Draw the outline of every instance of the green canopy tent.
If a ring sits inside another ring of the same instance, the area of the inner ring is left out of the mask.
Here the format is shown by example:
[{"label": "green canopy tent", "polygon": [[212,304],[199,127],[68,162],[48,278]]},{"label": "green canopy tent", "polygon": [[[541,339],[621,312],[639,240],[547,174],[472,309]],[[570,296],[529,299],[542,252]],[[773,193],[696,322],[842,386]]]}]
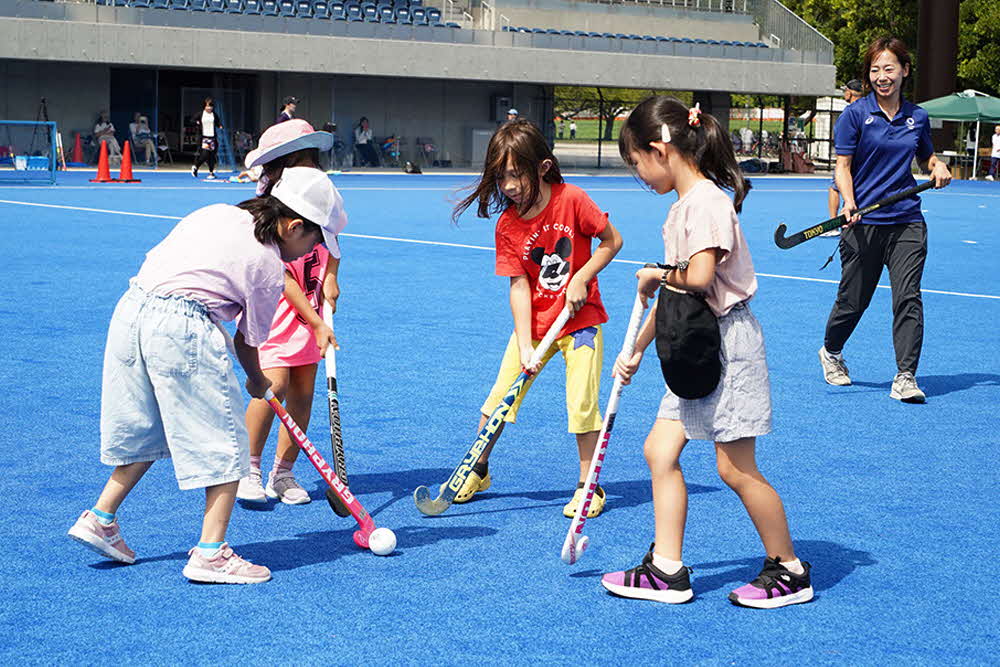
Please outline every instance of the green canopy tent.
[{"label": "green canopy tent", "polygon": [[976,123],[976,148],[973,152],[973,168],[972,175],[974,180],[977,171],[979,138],[980,138],[980,122],[1000,122],[1000,98],[996,98],[974,90],[967,90],[920,103],[919,106],[926,110],[930,117],[941,120]]}]

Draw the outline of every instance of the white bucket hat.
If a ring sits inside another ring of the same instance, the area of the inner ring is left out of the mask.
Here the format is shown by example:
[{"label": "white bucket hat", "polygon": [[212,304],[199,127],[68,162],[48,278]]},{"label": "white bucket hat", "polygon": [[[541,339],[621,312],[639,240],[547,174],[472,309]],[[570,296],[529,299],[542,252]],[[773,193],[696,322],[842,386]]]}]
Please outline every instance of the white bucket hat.
[{"label": "white bucket hat", "polygon": [[306,121],[299,119],[293,119],[288,121],[271,126],[261,135],[257,148],[248,152],[245,158],[245,165],[247,169],[269,162],[277,158],[303,149],[316,148],[323,153],[333,148],[334,138],[331,133],[316,130]]},{"label": "white bucket hat", "polygon": [[347,217],[344,209],[342,197],[327,175],[323,171],[309,167],[290,167],[284,169],[281,177],[269,194],[309,221],[318,224],[322,229],[324,240],[332,256],[339,259],[341,255],[337,236],[347,224]]}]

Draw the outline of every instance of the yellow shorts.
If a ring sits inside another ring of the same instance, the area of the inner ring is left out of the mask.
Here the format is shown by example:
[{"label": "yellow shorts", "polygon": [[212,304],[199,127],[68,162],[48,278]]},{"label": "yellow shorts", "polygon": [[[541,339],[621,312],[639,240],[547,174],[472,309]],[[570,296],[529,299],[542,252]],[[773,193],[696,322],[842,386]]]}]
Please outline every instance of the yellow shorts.
[{"label": "yellow shorts", "polygon": [[[600,378],[603,359],[603,347],[602,328],[598,325],[557,339],[543,357],[542,369],[557,351],[561,352],[566,364],[566,401],[568,420],[568,432],[576,434],[600,431],[603,420],[599,406]],[[516,336],[512,334],[507,345],[495,383],[480,411],[487,416],[491,414],[522,370]],[[505,418],[505,422],[514,423],[519,407],[535,377],[531,377],[527,382]],[[536,346],[540,341],[534,340]]]}]

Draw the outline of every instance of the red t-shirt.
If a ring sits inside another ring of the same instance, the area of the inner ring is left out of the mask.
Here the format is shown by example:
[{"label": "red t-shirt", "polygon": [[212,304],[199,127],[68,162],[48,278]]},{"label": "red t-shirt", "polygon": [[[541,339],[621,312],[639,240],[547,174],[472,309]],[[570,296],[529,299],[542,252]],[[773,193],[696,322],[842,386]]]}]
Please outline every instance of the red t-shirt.
[{"label": "red t-shirt", "polygon": [[[515,207],[509,207],[498,219],[495,234],[497,275],[511,277],[527,275],[532,292],[532,338],[542,339],[565,305],[564,294],[570,279],[591,257],[592,238],[603,232],[608,222],[608,217],[580,187],[564,183],[552,185],[550,202],[542,212],[528,221],[520,217]],[[589,284],[586,303],[569,321],[559,336],[606,322],[608,317],[601,300],[596,276]]]}]

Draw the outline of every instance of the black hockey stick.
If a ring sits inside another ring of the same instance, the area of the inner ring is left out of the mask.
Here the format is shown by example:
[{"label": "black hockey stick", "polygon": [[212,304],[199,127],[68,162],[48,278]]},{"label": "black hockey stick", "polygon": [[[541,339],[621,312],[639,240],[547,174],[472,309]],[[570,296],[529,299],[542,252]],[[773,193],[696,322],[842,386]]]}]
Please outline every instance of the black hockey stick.
[{"label": "black hockey stick", "polygon": [[[786,225],[781,223],[775,231],[774,239],[777,246],[783,249],[791,248],[831,230],[841,227],[847,222],[845,216],[841,215],[785,237]],[[933,179],[923,184],[910,188],[892,195],[856,211],[856,214],[863,216],[885,206],[890,205],[931,188],[934,184]]]}]

